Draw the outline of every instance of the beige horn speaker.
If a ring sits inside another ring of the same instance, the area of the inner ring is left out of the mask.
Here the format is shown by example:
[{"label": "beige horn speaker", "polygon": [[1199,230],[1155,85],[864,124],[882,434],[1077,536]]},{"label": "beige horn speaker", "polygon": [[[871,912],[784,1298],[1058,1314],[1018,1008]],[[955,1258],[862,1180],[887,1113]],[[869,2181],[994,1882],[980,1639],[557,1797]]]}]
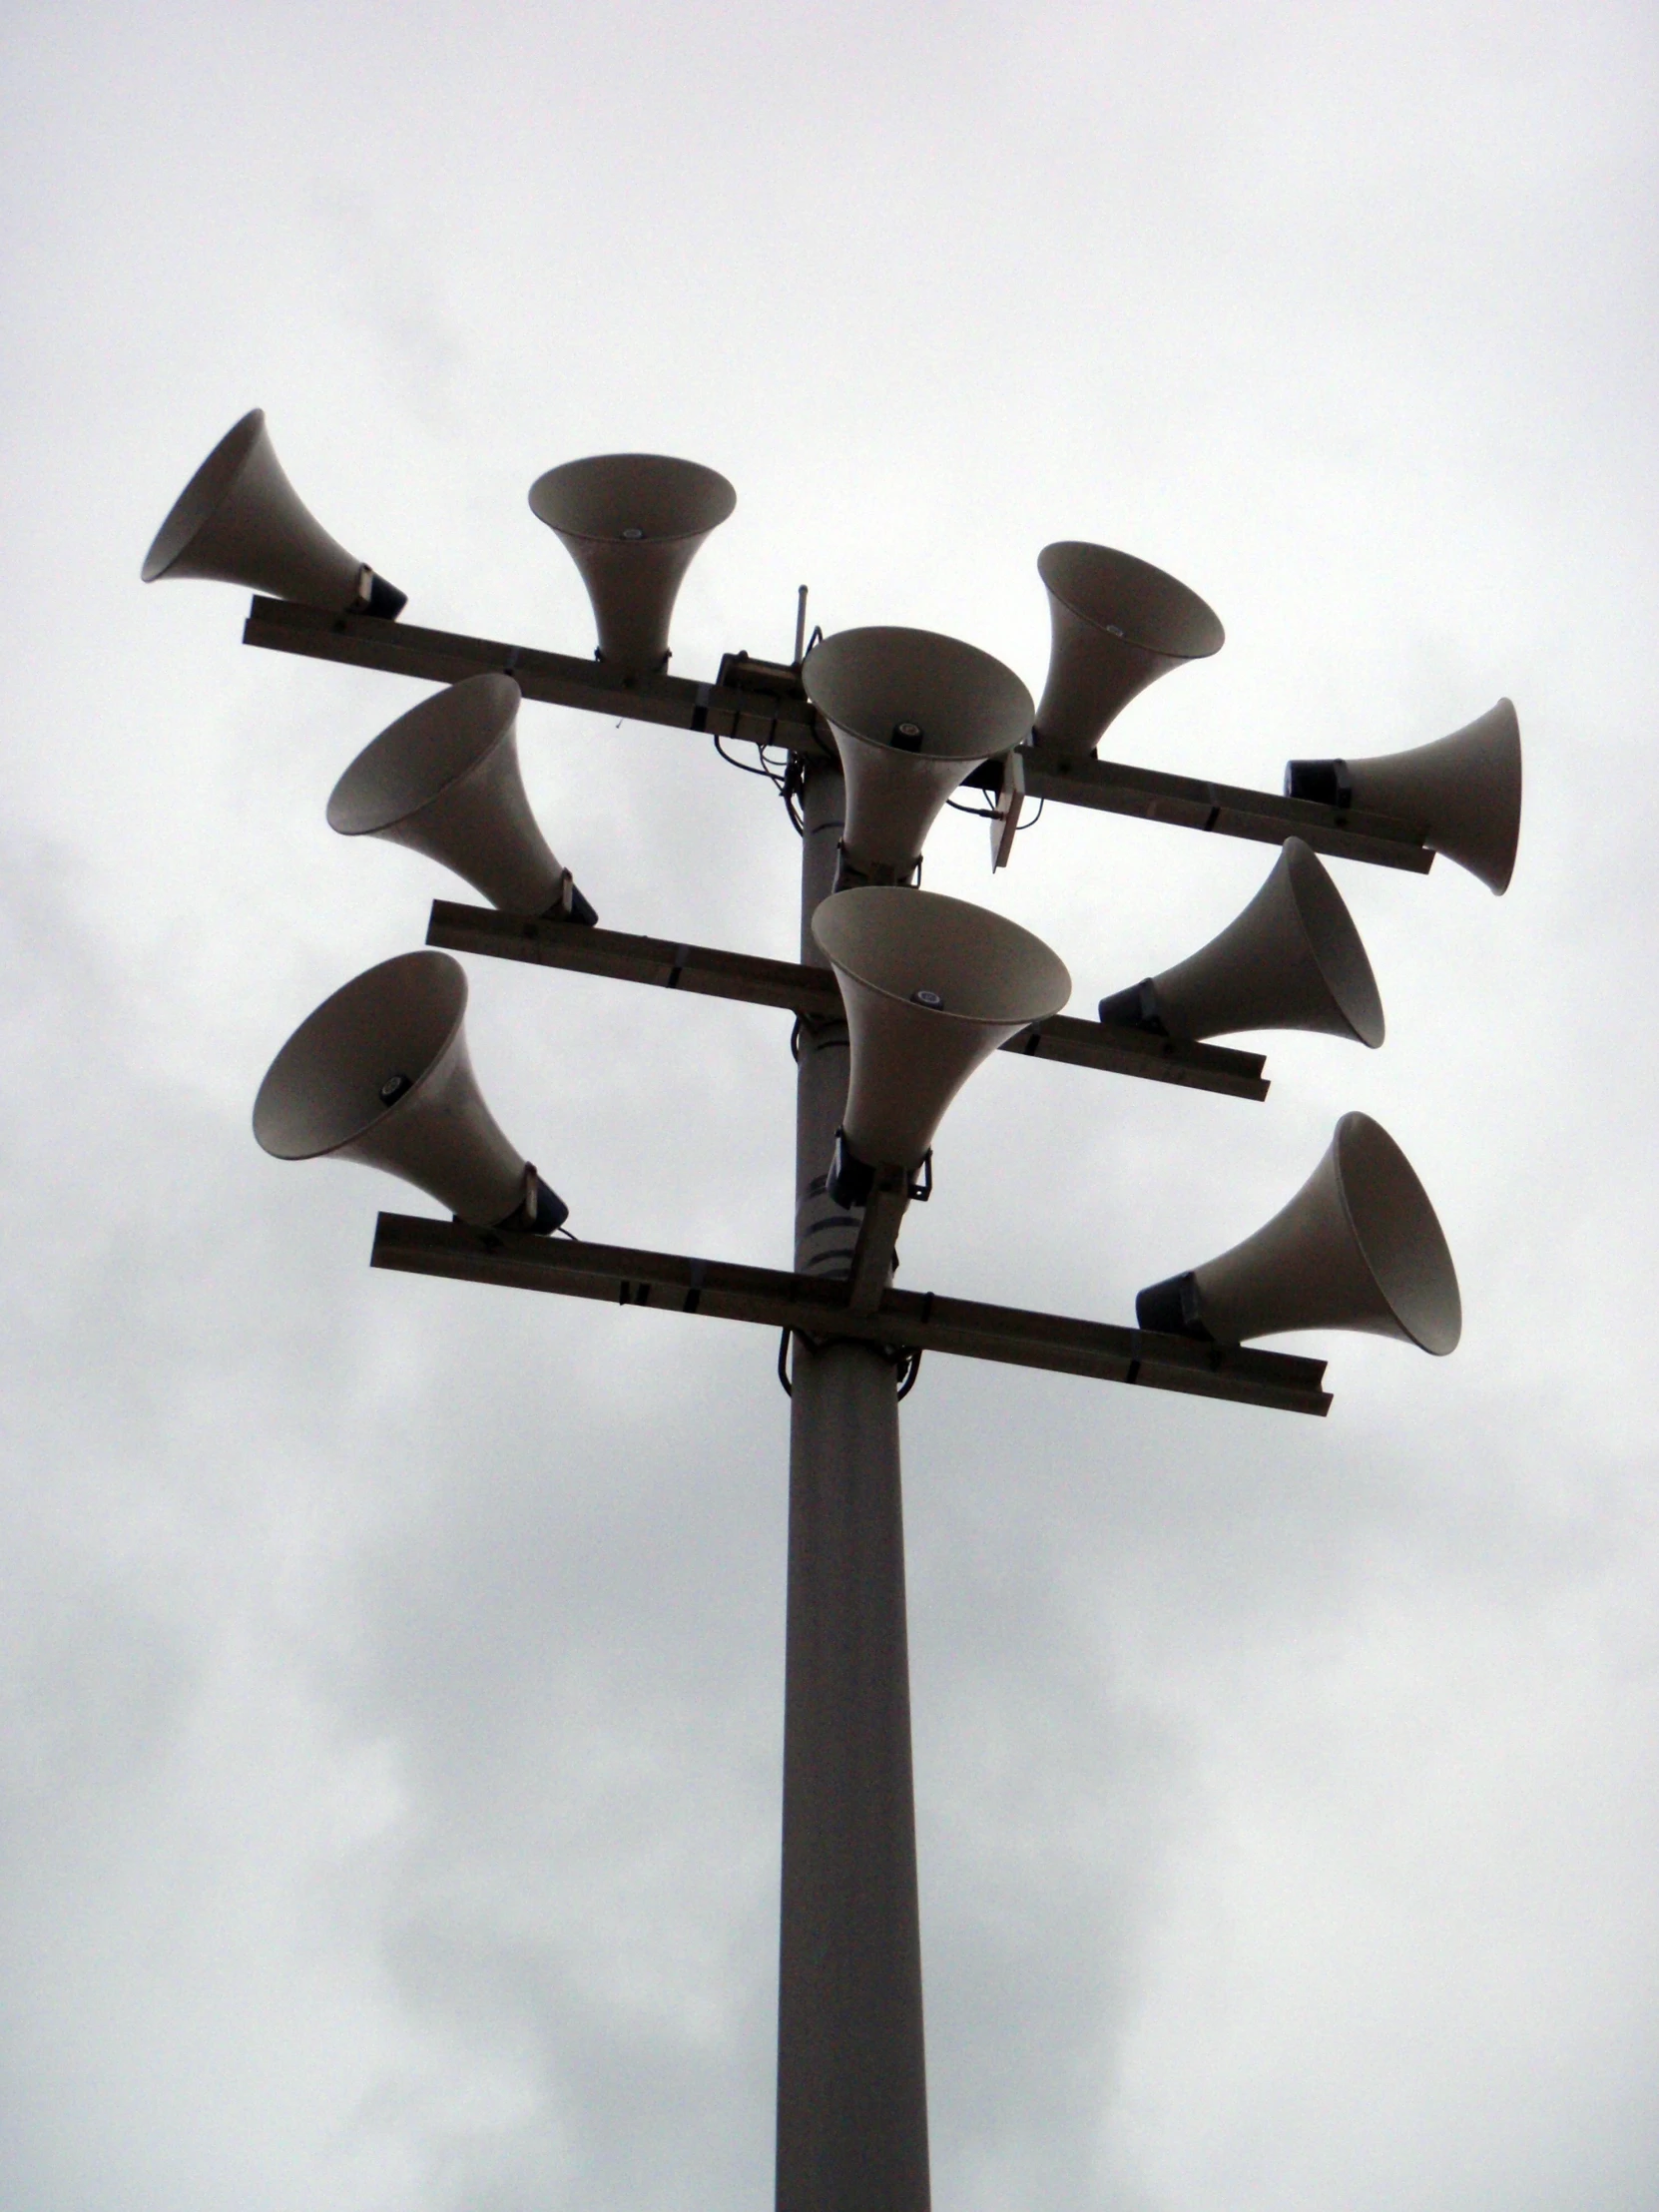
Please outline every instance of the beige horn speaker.
[{"label": "beige horn speaker", "polygon": [[335,786],[327,806],[328,825],[342,835],[375,835],[416,850],[455,871],[504,911],[593,923],[598,917],[543,838],[524,792],[516,747],[516,718],[522,695],[511,677],[493,672],[466,679],[429,698],[393,722],[350,764]]},{"label": "beige horn speaker", "polygon": [[1064,541],[1048,545],[1038,557],[1038,570],[1049,596],[1052,638],[1048,675],[1035,718],[1034,742],[1041,751],[1076,759],[1091,755],[1104,732],[1129,701],[1169,669],[1216,654],[1226,639],[1222,624],[1208,604],[1179,580],[1129,554],[1084,542]]},{"label": "beige horn speaker", "polygon": [[353,612],[394,620],[407,598],[331,538],[295,494],[272,446],[263,409],[254,409],[236,424],[197,470],[158,532],[141,571],[145,582],[177,577],[229,582],[272,596],[337,612]]},{"label": "beige horn speaker", "polygon": [[1387,816],[1414,829],[1437,851],[1461,865],[1499,895],[1509,886],[1517,851],[1522,803],[1522,759],[1517,715],[1507,698],[1449,737],[1401,753],[1359,760],[1297,760],[1286,764],[1286,795],[1338,808]]},{"label": "beige horn speaker", "polygon": [[738,496],[730,482],[715,470],[684,459],[650,454],[619,454],[581,458],[550,470],[537,479],[529,493],[530,508],[562,541],[581,574],[595,614],[600,662],[630,678],[662,670],[670,658],[669,633],[674,605],[685,574],[706,537],[732,514]]},{"label": "beige horn speaker", "polygon": [[911,876],[929,829],[951,794],[974,767],[1021,744],[1031,727],[1031,696],[1011,669],[971,645],[930,632],[898,627],[868,627],[841,632],[821,642],[805,660],[802,679],[810,699],[830,726],[842,764],[846,793],[840,880],[891,883]]},{"label": "beige horn speaker", "polygon": [[1254,898],[1227,928],[1186,961],[1100,1001],[1099,1020],[1189,1042],[1250,1029],[1302,1029],[1347,1037],[1376,1049],[1384,1041],[1384,1018],[1372,967],[1351,915],[1330,875],[1306,841],[1288,838],[1272,871]]},{"label": "beige horn speaker", "polygon": [[1009,1037],[1062,1008],[1070,993],[1070,976],[1059,958],[1033,934],[999,916],[954,898],[893,886],[863,886],[835,893],[817,906],[812,933],[836,973],[848,1022],[851,1062],[843,1125],[831,1171],[830,1195],[841,1205],[861,1204],[878,1167],[918,1172],[946,1109],[971,1072]]},{"label": "beige horn speaker", "polygon": [[1255,1235],[1213,1261],[1140,1292],[1135,1307],[1140,1328],[1228,1346],[1287,1332],[1326,1328],[1385,1335],[1442,1357],[1456,1348],[1462,1322],[1454,1265],[1431,1204],[1403,1154],[1382,1127],[1363,1113],[1343,1117],[1326,1156],[1295,1198]]},{"label": "beige horn speaker", "polygon": [[284,1161],[329,1157],[367,1164],[407,1180],[474,1226],[552,1233],[567,1219],[568,1209],[505,1138],[478,1091],[463,1032],[468,983],[458,961],[440,952],[422,950],[395,957],[357,976],[317,1007],[284,1044],[264,1079],[254,1109],[254,1134],[265,1151]]}]

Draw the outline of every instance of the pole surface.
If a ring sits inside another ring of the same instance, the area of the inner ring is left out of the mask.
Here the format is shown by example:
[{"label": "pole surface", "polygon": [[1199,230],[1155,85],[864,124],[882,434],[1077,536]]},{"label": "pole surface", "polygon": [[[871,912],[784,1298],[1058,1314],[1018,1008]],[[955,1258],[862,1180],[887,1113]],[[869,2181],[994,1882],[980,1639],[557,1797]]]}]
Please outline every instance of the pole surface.
[{"label": "pole surface", "polygon": [[[793,1344],[777,2139],[777,2212],[928,2212],[929,2190],[922,2004],[895,1367],[877,1350],[845,1342],[817,1348],[798,1336]],[[801,1023],[798,1091],[796,1269],[832,1278],[848,1274],[859,1223],[830,1201],[824,1185],[846,1094],[848,1051],[844,1020]],[[813,910],[832,886],[845,795],[837,764],[813,762],[804,795],[802,961],[825,966],[810,929]]]}]

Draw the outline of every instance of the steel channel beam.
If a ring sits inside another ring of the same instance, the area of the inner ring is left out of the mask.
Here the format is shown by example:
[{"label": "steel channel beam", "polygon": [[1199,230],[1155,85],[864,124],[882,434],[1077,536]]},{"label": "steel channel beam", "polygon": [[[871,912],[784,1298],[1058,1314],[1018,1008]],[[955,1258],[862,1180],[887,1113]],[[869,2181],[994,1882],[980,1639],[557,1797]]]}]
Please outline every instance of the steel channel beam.
[{"label": "steel channel beam", "polygon": [[[823,969],[709,948],[440,900],[433,903],[426,941],[430,945],[792,1010],[806,1019],[842,1018],[841,1002],[831,974]],[[1263,1056],[1223,1047],[1185,1043],[1080,1019],[1056,1015],[1021,1032],[1000,1049],[1012,1053],[1259,1101],[1268,1094]]]},{"label": "steel channel beam", "polygon": [[[445,684],[490,671],[510,673],[528,698],[605,715],[792,750],[823,751],[831,745],[827,726],[804,697],[658,674],[628,680],[589,660],[357,615],[340,615],[256,596],[243,635],[246,644]],[[1276,795],[1093,759],[1070,763],[1044,759],[1041,748],[1024,748],[1027,796],[1278,845],[1293,833],[1331,855],[1424,873],[1434,857],[1416,830],[1385,818],[1352,813]],[[991,762],[965,780],[981,789],[998,789],[1001,766]]]},{"label": "steel channel beam", "polygon": [[452,683],[489,671],[511,674],[526,698],[610,716],[795,750],[816,750],[832,744],[808,700],[767,690],[742,690],[660,674],[625,679],[599,662],[362,616],[332,614],[283,601],[255,597],[244,632],[245,644],[435,682]]},{"label": "steel channel beam", "polygon": [[1332,1400],[1322,1386],[1326,1363],[1250,1349],[1220,1348],[1117,1326],[891,1289],[867,1315],[849,1310],[846,1281],[625,1248],[479,1229],[429,1218],[380,1214],[370,1263],[375,1267],[749,1323],[826,1340],[851,1340],[978,1359],[1315,1415],[1325,1415]]},{"label": "steel channel beam", "polygon": [[[1427,872],[1435,856],[1416,830],[1383,817],[1341,811],[1310,802],[1089,758],[1071,762],[1044,759],[1040,748],[1021,750],[1027,800],[1048,800],[1209,832],[1279,845],[1294,834],[1326,854],[1415,872]],[[986,788],[1000,789],[1000,770],[995,775],[986,779]]]}]

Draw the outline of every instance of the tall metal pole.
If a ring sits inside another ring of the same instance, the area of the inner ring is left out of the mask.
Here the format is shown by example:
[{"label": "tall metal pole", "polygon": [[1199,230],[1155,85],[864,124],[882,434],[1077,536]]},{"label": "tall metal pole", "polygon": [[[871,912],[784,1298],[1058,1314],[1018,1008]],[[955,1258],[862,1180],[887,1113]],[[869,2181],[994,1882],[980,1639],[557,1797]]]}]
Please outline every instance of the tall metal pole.
[{"label": "tall metal pole", "polygon": [[[797,1336],[794,1340],[786,1672],[777,2159],[777,2212],[928,2212],[929,2181],[896,1381],[894,1367],[880,1351],[846,1342],[815,1346]],[[800,1025],[797,1167],[796,1269],[845,1277],[859,1224],[828,1198],[825,1179],[846,1095],[849,1040],[841,1019]],[[845,794],[837,764],[813,761],[804,793],[802,961],[825,966],[811,933],[812,913],[832,887]]]}]

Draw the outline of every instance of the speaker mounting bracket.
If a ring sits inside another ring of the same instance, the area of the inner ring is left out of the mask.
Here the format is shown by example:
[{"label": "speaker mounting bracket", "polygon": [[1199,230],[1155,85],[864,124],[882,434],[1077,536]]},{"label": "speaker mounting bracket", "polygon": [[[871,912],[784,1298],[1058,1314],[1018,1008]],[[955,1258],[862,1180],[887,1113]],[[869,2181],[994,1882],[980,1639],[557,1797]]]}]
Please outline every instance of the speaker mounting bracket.
[{"label": "speaker mounting bracket", "polygon": [[850,1268],[847,1291],[848,1310],[859,1315],[873,1314],[879,1307],[896,1267],[896,1241],[910,1198],[910,1178],[904,1170],[894,1167],[878,1168],[865,1206]]}]

